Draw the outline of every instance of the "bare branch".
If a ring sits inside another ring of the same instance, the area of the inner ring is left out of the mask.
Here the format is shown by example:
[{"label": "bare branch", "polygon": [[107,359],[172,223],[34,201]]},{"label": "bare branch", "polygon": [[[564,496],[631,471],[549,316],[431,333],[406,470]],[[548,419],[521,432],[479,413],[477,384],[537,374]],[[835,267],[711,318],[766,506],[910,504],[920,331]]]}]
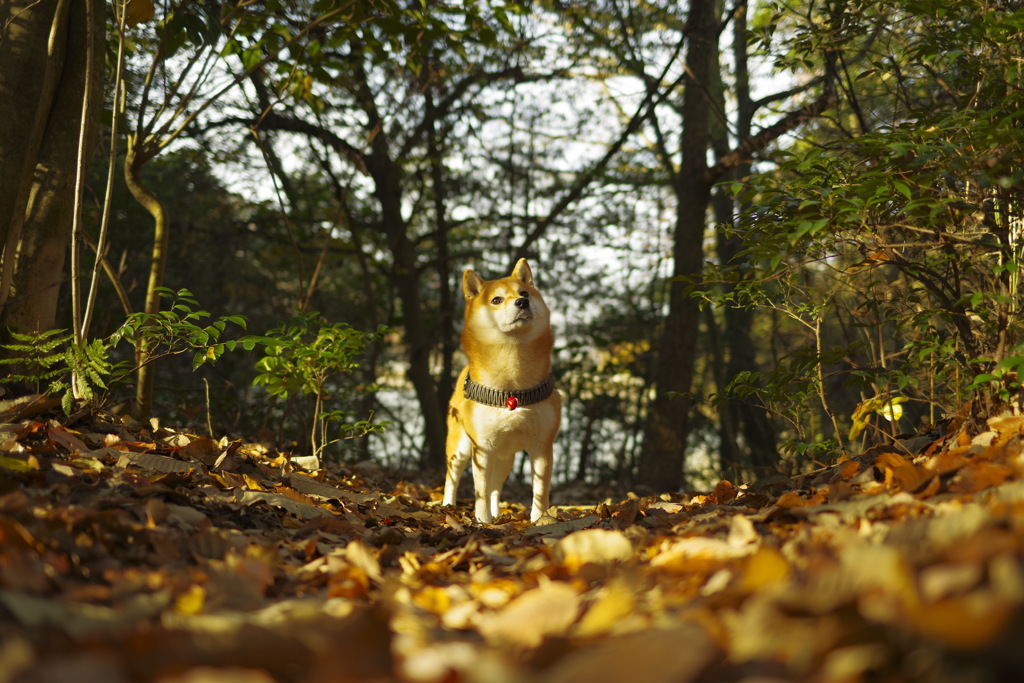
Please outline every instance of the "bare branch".
[{"label": "bare branch", "polygon": [[741,164],[751,161],[754,155],[764,149],[771,143],[796,128],[801,124],[820,115],[835,104],[836,98],[833,88],[827,87],[822,95],[815,100],[787,114],[773,124],[763,129],[758,133],[744,140],[733,150],[724,156],[704,173],[704,179],[709,182],[715,182],[730,169]]}]

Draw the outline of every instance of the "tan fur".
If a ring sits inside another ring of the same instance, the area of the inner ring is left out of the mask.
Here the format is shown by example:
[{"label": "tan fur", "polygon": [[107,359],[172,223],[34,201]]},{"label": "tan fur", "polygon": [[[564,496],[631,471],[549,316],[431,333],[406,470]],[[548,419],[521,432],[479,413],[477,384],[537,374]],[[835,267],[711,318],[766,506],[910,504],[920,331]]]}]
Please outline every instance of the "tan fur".
[{"label": "tan fur", "polygon": [[[520,259],[509,277],[486,282],[471,270],[464,271],[463,284],[466,306],[462,346],[469,359],[457,382],[448,411],[447,464],[444,505],[454,505],[458,481],[467,465],[472,460],[475,497],[475,516],[481,523],[491,523],[498,514],[500,491],[512,468],[516,452],[528,450],[532,468],[533,490],[531,521],[539,519],[548,507],[554,441],[559,428],[561,412],[561,396],[557,391],[541,402],[512,410],[484,405],[465,398],[463,388],[468,372],[475,382],[495,389],[511,391],[538,386],[551,372],[553,338],[549,311],[534,283],[531,269],[525,259]],[[528,311],[516,307],[515,301],[523,297],[523,292],[530,302]]]}]

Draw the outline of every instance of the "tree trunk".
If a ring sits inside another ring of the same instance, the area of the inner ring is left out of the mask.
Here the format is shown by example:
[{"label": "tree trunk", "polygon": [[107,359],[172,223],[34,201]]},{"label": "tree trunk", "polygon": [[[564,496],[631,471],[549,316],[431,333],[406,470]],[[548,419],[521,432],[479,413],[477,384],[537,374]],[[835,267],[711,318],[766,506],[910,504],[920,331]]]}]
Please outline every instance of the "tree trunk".
[{"label": "tree trunk", "polygon": [[[168,254],[170,236],[168,215],[165,206],[144,184],[141,174],[143,165],[154,155],[139,147],[141,134],[137,132],[130,136],[125,162],[125,181],[132,195],[150,214],[154,221],[154,243],[150,259],[150,270],[146,293],[145,310],[146,314],[157,314],[160,309],[160,297],[157,290],[163,283]],[[151,415],[155,380],[155,369],[149,358],[150,350],[143,344],[136,349],[137,381],[134,413],[139,419]]]},{"label": "tree trunk", "polygon": [[656,395],[649,408],[645,428],[645,440],[639,463],[638,483],[663,491],[677,490],[682,487],[691,400],[688,395],[692,384],[699,319],[699,306],[689,294],[691,285],[699,281],[703,257],[703,241],[711,184],[707,178],[707,157],[710,113],[709,90],[713,65],[718,65],[717,26],[714,0],[692,0],[687,23],[687,74],[682,107],[683,121],[681,166],[673,185],[677,202],[676,218],[673,239],[673,277],[669,284],[669,310],[662,330],[656,363],[654,384]]},{"label": "tree trunk", "polygon": [[86,155],[94,149],[99,126],[98,115],[102,99],[103,3],[92,0],[94,70],[87,80],[89,12],[86,3],[64,1],[33,3],[0,2],[0,62],[4,65],[0,73],[0,155],[0,239],[3,250],[3,264],[0,279],[0,329],[29,332],[57,327],[57,308],[75,206],[75,182],[83,100],[88,80],[93,108],[86,116]]},{"label": "tree trunk", "polygon": [[429,362],[432,342],[425,329],[421,310],[420,277],[414,244],[409,237],[406,224],[401,214],[402,199],[401,168],[390,159],[383,132],[374,139],[372,154],[366,159],[367,167],[375,182],[375,194],[381,206],[382,228],[388,239],[393,261],[393,276],[401,306],[405,342],[409,361],[408,376],[414,387],[424,420],[425,442],[423,465],[429,468],[441,468],[445,460],[444,450],[445,434],[444,417]]},{"label": "tree trunk", "polygon": [[437,132],[440,113],[435,105],[433,91],[428,84],[425,94],[425,116],[427,120],[427,147],[434,204],[435,227],[435,239],[437,246],[436,264],[439,282],[439,305],[440,323],[438,332],[441,338],[441,371],[436,383],[439,407],[446,407],[454,389],[454,356],[459,344],[455,326],[456,286],[451,271],[452,267],[448,239],[448,235],[451,228],[448,219],[446,178],[442,162],[443,151],[439,143]]},{"label": "tree trunk", "polygon": [[[777,462],[777,455],[774,429],[762,405],[750,399],[733,399],[723,404],[720,411],[721,458],[727,465],[766,468]],[[724,311],[724,328],[718,349],[727,357],[717,380],[720,390],[741,372],[757,370],[754,341],[752,337],[753,311],[729,305]],[[755,108],[750,91],[747,48],[749,36],[747,29],[747,7],[740,3],[733,12],[733,53],[735,85],[734,92],[737,112],[735,132],[740,141],[750,139]],[[717,227],[716,247],[719,263],[740,266],[747,258],[742,254],[746,246],[739,235],[722,230],[722,226],[733,227],[734,213],[742,215],[747,207],[737,203],[723,190],[716,193],[712,200]],[[727,128],[713,125],[712,144],[718,161],[730,153]],[[726,171],[725,179],[742,181],[750,175],[752,168],[748,160]],[[725,110],[725,94],[721,79],[716,79],[716,101],[721,110]],[[725,284],[726,293],[734,287]]]},{"label": "tree trunk", "polygon": [[[407,224],[402,215],[403,189],[403,169],[393,160],[385,124],[376,106],[373,88],[362,64],[353,60],[356,100],[367,117],[367,129],[372,140],[369,153],[364,159],[366,168],[374,183],[374,193],[381,206],[381,229],[387,237],[392,257],[394,282],[401,306],[405,342],[409,361],[408,376],[413,385],[424,421],[425,441],[422,463],[426,468],[441,469],[445,461],[445,421],[434,378],[430,366],[430,353],[433,343],[425,328],[422,315],[421,280],[415,246],[410,238]],[[353,45],[354,52],[360,48],[356,41]]]}]

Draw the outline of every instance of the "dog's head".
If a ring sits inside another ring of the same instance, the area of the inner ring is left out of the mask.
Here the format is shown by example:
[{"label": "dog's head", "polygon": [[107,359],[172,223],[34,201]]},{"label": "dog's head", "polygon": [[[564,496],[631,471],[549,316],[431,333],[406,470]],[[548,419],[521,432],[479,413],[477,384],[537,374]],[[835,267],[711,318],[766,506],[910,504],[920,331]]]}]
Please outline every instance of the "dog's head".
[{"label": "dog's head", "polygon": [[485,341],[499,341],[498,335],[510,336],[527,340],[548,332],[550,325],[549,311],[540,293],[535,286],[531,269],[526,259],[519,259],[510,276],[492,281],[485,281],[472,270],[465,270],[463,277],[463,288],[466,301],[466,327],[470,328]]}]

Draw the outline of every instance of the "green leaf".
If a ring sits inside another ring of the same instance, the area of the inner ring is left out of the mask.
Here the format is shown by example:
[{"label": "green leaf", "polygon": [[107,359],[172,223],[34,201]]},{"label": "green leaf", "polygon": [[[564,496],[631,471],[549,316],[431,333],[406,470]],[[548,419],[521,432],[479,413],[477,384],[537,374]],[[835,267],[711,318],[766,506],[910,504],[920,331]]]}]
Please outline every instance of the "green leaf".
[{"label": "green leaf", "polygon": [[901,193],[909,201],[912,197],[912,193],[910,188],[905,182],[901,181],[895,181],[894,185],[897,191]]}]

